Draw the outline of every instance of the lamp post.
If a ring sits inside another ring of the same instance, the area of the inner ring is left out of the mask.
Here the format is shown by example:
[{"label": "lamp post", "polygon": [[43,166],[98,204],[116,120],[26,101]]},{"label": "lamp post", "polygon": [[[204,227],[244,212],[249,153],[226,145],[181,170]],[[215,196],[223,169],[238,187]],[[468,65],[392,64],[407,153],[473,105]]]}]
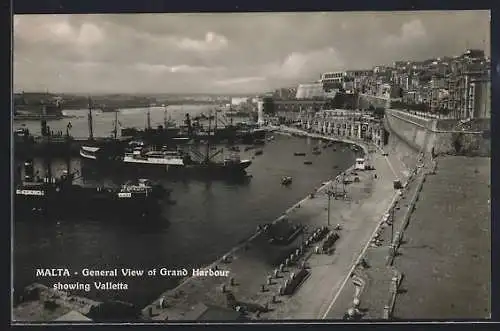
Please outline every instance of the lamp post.
[{"label": "lamp post", "polygon": [[391,245],[393,244],[394,234],[394,208],[392,208],[390,213],[391,227],[391,242],[390,240]]},{"label": "lamp post", "polygon": [[333,197],[335,193],[332,189],[333,188],[329,188],[326,192],[326,194],[328,198],[327,215],[327,225],[330,226],[330,209],[332,195]]}]

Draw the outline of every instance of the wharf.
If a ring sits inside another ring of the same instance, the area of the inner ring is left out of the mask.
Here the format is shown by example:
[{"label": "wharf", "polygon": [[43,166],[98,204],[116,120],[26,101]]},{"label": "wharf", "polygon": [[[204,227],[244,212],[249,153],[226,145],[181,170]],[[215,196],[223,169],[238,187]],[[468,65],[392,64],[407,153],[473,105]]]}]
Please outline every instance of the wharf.
[{"label": "wharf", "polygon": [[[237,306],[243,307],[247,313],[245,317],[252,319],[321,319],[330,309],[374,233],[396,194],[392,183],[397,177],[387,161],[376,148],[370,148],[364,142],[346,141],[361,146],[377,170],[353,172],[352,168],[344,172],[353,181],[346,186],[346,198],[332,199],[331,204],[330,224],[328,224],[328,197],[326,192],[334,187],[331,180],[288,210],[270,225],[267,232],[263,230],[258,231],[244,243],[227,254],[205,269],[229,270],[228,277],[192,277],[187,279],[177,287],[164,293],[154,302],[143,309],[143,320],[196,320],[201,318],[195,315],[197,303],[233,309]],[[296,262],[274,276],[275,270],[298,246],[316,230],[325,227],[334,232],[334,224],[341,225],[340,238],[335,244],[335,252],[331,254],[314,254],[314,245],[305,247]],[[287,246],[281,246],[269,243],[267,233],[279,224],[299,225],[305,226],[303,234]],[[291,281],[291,273],[297,274],[304,264],[309,273],[292,295],[279,295],[279,288],[284,288],[286,280]],[[332,140],[343,141],[347,140],[307,133],[294,129],[294,133]]]}]

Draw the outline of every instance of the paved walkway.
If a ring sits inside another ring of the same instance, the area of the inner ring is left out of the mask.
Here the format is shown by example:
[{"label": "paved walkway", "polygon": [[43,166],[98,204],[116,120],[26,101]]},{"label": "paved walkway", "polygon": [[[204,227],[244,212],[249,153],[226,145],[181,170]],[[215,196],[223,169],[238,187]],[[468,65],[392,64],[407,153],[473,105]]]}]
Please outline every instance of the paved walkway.
[{"label": "paved walkway", "polygon": [[[313,255],[308,261],[311,268],[311,276],[293,296],[285,300],[286,305],[281,305],[268,315],[272,319],[315,319],[328,318],[329,312],[335,307],[339,306],[340,297],[343,290],[348,291],[350,284],[347,280],[361,253],[367,248],[367,244],[373,235],[392,200],[394,195],[393,182],[394,178],[400,178],[401,174],[395,174],[384,156],[370,148],[374,152],[369,156],[376,170],[371,174],[376,173],[378,178],[369,182],[364,182],[361,187],[349,187],[349,201],[336,200],[332,201],[336,208],[331,218],[331,224],[341,224],[343,228],[341,232],[341,238],[336,244],[335,252],[332,256],[326,255]],[[323,211],[322,220],[327,219],[326,211]],[[340,318],[343,316],[336,316],[333,318]],[[355,293],[353,288],[351,293]],[[346,310],[342,310],[342,315]]]}]

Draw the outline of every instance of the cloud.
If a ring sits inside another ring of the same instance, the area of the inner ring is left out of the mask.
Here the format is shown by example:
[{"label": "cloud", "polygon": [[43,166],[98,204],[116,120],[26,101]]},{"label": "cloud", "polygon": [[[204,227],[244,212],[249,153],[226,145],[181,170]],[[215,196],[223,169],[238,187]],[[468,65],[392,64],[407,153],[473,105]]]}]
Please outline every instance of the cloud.
[{"label": "cloud", "polygon": [[264,81],[267,79],[264,77],[259,76],[255,76],[253,77],[240,77],[227,79],[223,80],[219,80],[215,81],[215,84],[223,86],[237,84],[246,84],[256,82]]},{"label": "cloud", "polygon": [[166,72],[173,73],[185,73],[194,74],[208,72],[219,72],[225,69],[222,67],[213,67],[195,66],[185,65],[185,64],[173,66],[168,66],[160,64],[155,64],[139,63],[135,65],[137,69],[148,72],[161,74]]},{"label": "cloud", "polygon": [[416,19],[409,22],[405,23],[401,26],[400,33],[396,35],[388,35],[383,41],[384,46],[397,47],[409,45],[415,43],[419,43],[426,40],[427,34],[426,28],[420,20]]},{"label": "cloud", "polygon": [[92,23],[84,23],[77,27],[71,25],[67,16],[64,16],[57,20],[52,20],[54,15],[46,15],[53,17],[43,18],[36,20],[30,20],[23,16],[17,16],[15,22],[14,37],[22,39],[30,43],[47,43],[57,45],[68,45],[76,47],[83,47],[92,46],[102,42],[105,38],[104,33],[99,27]]},{"label": "cloud", "polygon": [[66,92],[183,93],[187,92],[216,93],[255,93],[317,80],[322,72],[347,69],[368,69],[375,65],[391,63],[401,59],[407,60],[459,54],[467,47],[490,49],[489,11],[382,12],[264,13],[120,14],[80,15],[14,15],[14,89]]},{"label": "cloud", "polygon": [[177,47],[181,49],[201,52],[206,51],[215,51],[223,49],[228,46],[228,40],[226,37],[217,34],[213,32],[206,32],[204,40],[199,40],[187,38],[182,38],[174,41]]}]

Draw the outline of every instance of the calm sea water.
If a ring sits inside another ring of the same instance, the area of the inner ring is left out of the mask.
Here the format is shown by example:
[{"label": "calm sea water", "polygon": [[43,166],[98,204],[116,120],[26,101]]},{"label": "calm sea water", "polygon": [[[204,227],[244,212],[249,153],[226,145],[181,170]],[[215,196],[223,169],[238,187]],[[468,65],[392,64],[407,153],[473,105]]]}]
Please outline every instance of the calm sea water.
[{"label": "calm sea water", "polygon": [[[64,110],[63,113],[69,117],[59,120],[51,120],[47,122],[53,131],[61,131],[65,132],[68,123],[71,122],[71,135],[75,137],[88,137],[89,133],[87,115],[89,110],[84,109],[80,110]],[[130,108],[124,109],[118,111],[118,122],[121,127],[134,127],[142,129],[146,127],[147,121],[147,108]],[[185,114],[189,113],[192,117],[201,114],[206,114],[216,108],[209,105],[174,105],[167,108],[167,116],[177,123],[181,124],[185,118]],[[114,127],[115,113],[103,113],[99,111],[93,111],[93,135],[101,137],[110,136]],[[163,107],[150,107],[150,119],[152,127],[163,125],[165,117],[165,112]],[[41,130],[41,126],[39,121],[14,121],[14,128],[27,127],[33,134],[40,134]],[[220,118],[219,125],[221,125],[225,119]]]},{"label": "calm sea water", "polygon": [[[164,220],[154,224],[138,221],[134,224],[115,222],[85,220],[77,217],[50,222],[40,222],[30,219],[15,219],[14,280],[17,289],[35,281],[51,286],[56,282],[93,282],[95,279],[67,278],[43,278],[35,276],[35,268],[69,268],[78,272],[81,268],[101,269],[124,268],[146,269],[163,267],[172,268],[185,268],[200,267],[211,262],[225,253],[232,247],[254,233],[257,225],[270,222],[325,181],[336,176],[340,172],[353,164],[355,156],[349,148],[325,149],[321,155],[307,157],[313,161],[312,165],[303,165],[304,158],[292,155],[298,151],[310,152],[318,143],[314,140],[276,135],[275,139],[263,147],[264,155],[256,156],[247,172],[253,176],[248,182],[240,184],[217,180],[211,181],[188,181],[162,180],[162,184],[172,189],[172,198],[176,204],[165,204],[163,212]],[[176,285],[178,278],[142,277],[111,280],[124,281],[128,284],[128,291],[77,292],[82,295],[98,300],[117,299],[130,302],[141,307],[153,301],[161,292]],[[140,127],[144,126],[142,110],[129,110],[120,115],[120,121]],[[113,121],[113,113],[96,116],[95,124],[102,136]],[[85,134],[86,119],[72,119],[73,131]],[[53,172],[59,172],[66,168],[65,160],[52,160]],[[293,184],[287,187],[281,185],[280,180],[284,175],[293,176]],[[163,120],[163,110],[152,111],[152,118],[160,124]],[[73,159],[70,166],[75,170],[80,169],[82,160]],[[179,108],[174,116],[181,119],[188,108]],[[85,182],[108,181],[112,178],[92,179],[82,178]],[[52,127],[65,127],[66,120],[51,123]],[[189,108],[191,114],[204,111],[203,107]],[[42,170],[44,166],[42,160],[35,160],[35,167]],[[254,151],[242,152],[242,156],[252,157]]]}]

